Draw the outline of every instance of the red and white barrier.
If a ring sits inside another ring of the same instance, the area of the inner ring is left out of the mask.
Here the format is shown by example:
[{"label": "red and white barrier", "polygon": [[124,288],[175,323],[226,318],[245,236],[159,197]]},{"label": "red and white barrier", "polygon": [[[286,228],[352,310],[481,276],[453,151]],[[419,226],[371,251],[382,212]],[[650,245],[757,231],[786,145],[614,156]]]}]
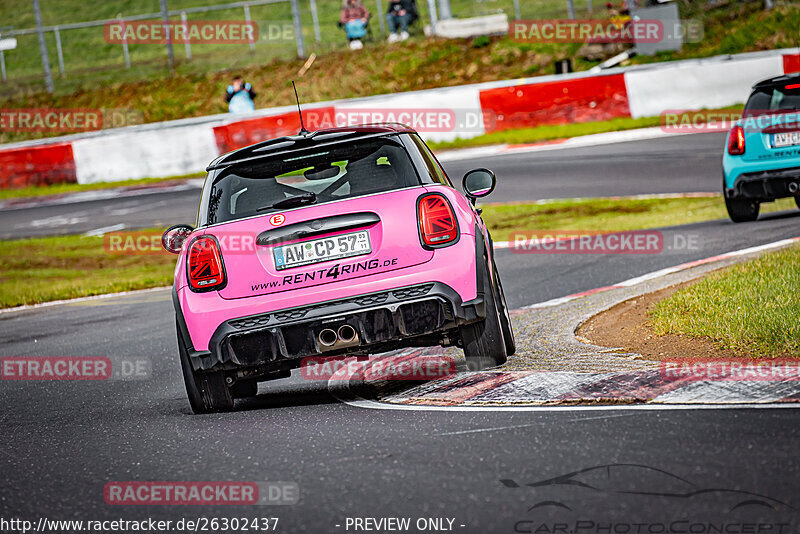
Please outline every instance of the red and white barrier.
[{"label": "red and white barrier", "polygon": [[[605,120],[613,118],[656,116],[668,109],[691,110],[735,105],[745,100],[753,83],[780,74],[800,71],[800,48],[611,69],[597,74],[587,72],[494,82],[304,105],[304,110],[314,121],[310,128],[349,124],[352,117],[396,111],[447,111],[449,120],[430,129],[418,128],[426,140],[439,141],[473,137],[484,133],[514,128]],[[263,109],[247,116],[221,115],[142,125],[69,136],[0,146],[0,188],[17,188],[32,185],[66,182],[87,183],[149,177],[165,177],[199,172],[219,154],[266,139],[298,132],[299,120],[294,107]]]},{"label": "red and white barrier", "polygon": [[0,189],[10,189],[59,183],[73,183],[77,181],[75,164],[71,143],[57,143],[4,150],[0,150]]},{"label": "red and white barrier", "polygon": [[519,128],[528,128],[546,125],[610,120],[619,117],[630,117],[630,111],[624,74],[606,74],[594,76],[510,86],[480,91],[480,99],[481,107],[494,122],[491,127],[487,127],[487,132]]}]

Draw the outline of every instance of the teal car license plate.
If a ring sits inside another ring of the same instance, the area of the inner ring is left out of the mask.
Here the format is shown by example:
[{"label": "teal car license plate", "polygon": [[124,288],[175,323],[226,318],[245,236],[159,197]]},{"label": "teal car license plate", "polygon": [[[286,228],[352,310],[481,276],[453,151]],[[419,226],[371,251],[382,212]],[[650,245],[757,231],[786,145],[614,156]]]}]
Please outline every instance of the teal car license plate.
[{"label": "teal car license plate", "polygon": [[795,131],[793,132],[779,133],[773,134],[773,141],[772,143],[775,148],[791,146],[800,145],[800,131]]}]

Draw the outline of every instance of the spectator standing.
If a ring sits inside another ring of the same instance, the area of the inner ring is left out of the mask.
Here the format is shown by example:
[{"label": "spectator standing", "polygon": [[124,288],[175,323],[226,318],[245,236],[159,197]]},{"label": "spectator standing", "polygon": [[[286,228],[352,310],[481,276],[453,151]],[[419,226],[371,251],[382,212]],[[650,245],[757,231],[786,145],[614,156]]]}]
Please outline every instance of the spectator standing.
[{"label": "spectator standing", "polygon": [[256,94],[250,83],[244,81],[241,76],[235,76],[232,81],[232,84],[227,87],[226,94],[226,101],[229,106],[229,112],[234,113],[243,113],[255,110],[255,106],[254,101]]},{"label": "spectator standing", "polygon": [[351,49],[355,50],[363,48],[362,38],[366,36],[367,32],[367,27],[370,15],[368,11],[361,0],[345,0],[340,15],[339,26],[345,30]]},{"label": "spectator standing", "polygon": [[390,34],[387,41],[391,43],[407,39],[409,37],[408,26],[416,20],[417,16],[416,6],[414,0],[390,0],[386,15],[386,19]]}]

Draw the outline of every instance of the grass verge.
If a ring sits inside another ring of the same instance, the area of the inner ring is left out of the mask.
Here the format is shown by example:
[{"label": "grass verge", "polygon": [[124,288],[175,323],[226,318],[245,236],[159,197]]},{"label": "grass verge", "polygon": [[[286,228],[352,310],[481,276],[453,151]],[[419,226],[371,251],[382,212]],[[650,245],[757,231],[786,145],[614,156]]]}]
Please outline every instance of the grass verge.
[{"label": "grass verge", "polygon": [[649,314],[649,320],[659,335],[672,334],[709,339],[722,348],[759,357],[800,357],[800,294],[797,290],[800,285],[800,244],[788,249],[768,254],[711,275],[698,283],[683,289],[655,305]]},{"label": "grass verge", "polygon": [[[433,150],[440,150],[499,144],[522,144],[602,133],[661,126],[661,117],[643,117],[641,118],[617,118],[605,121],[540,126],[533,128],[513,129],[485,134],[467,139],[458,138],[452,141],[433,143],[428,143]],[[739,113],[743,108],[742,104],[729,107],[710,110],[703,110],[710,115],[720,112]]]},{"label": "grass verge", "polygon": [[155,255],[119,255],[106,253],[103,237],[62,236],[8,241],[4,241],[0,258],[0,270],[3,274],[0,280],[0,307],[11,307],[72,298],[170,285],[176,256],[166,253]]},{"label": "grass verge", "polygon": [[[481,206],[485,209],[483,217],[496,241],[507,240],[512,232],[541,230],[624,231],[685,224],[728,217],[722,196],[713,197],[637,199],[633,198],[579,199],[556,200],[543,203],[524,203]],[[796,209],[796,205],[790,197],[762,205],[762,213]]]},{"label": "grass verge", "polygon": [[514,129],[489,133],[466,139],[460,138],[451,141],[427,143],[434,150],[442,150],[500,144],[524,144],[557,139],[561,139],[601,133],[659,126],[660,122],[660,117],[646,117],[642,118],[618,118],[605,121],[556,125],[549,125],[532,128]]},{"label": "grass verge", "polygon": [[[65,236],[5,241],[0,251],[0,307],[4,308],[79,297],[170,285],[176,256],[169,254],[119,255],[107,253],[102,237]],[[496,241],[507,240],[512,231],[560,230],[622,231],[688,223],[725,217],[725,209],[721,197],[707,198],[637,199],[630,198],[562,200],[539,204],[484,205],[484,218]],[[764,206],[773,210],[794,208],[794,203],[790,198]]]},{"label": "grass verge", "polygon": [[110,182],[103,182],[87,184],[70,183],[46,185],[47,186],[33,186],[17,189],[0,189],[0,200],[6,200],[14,198],[22,198],[64,194],[83,192],[92,190],[107,189],[122,187],[139,186],[143,186],[155,184],[162,184],[166,182],[176,182],[187,179],[204,177],[205,173],[197,173],[188,175],[168,177],[164,178],[147,178]]}]

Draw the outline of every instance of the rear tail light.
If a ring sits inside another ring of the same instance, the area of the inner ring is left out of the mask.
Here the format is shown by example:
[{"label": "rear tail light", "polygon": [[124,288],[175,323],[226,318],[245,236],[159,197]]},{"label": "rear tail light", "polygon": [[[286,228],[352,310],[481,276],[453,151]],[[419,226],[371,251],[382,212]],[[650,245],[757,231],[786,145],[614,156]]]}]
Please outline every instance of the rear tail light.
[{"label": "rear tail light", "polygon": [[222,289],[226,282],[225,273],[218,241],[213,236],[201,236],[191,242],[187,256],[187,275],[190,288],[195,291],[206,291]]},{"label": "rear tail light", "polygon": [[418,204],[418,220],[422,242],[427,246],[436,247],[454,243],[459,237],[457,221],[449,203],[444,196],[437,194],[430,194],[420,198]]},{"label": "rear tail light", "polygon": [[742,155],[745,151],[745,141],[744,130],[740,125],[736,125],[729,133],[728,142],[728,153],[731,155]]}]

